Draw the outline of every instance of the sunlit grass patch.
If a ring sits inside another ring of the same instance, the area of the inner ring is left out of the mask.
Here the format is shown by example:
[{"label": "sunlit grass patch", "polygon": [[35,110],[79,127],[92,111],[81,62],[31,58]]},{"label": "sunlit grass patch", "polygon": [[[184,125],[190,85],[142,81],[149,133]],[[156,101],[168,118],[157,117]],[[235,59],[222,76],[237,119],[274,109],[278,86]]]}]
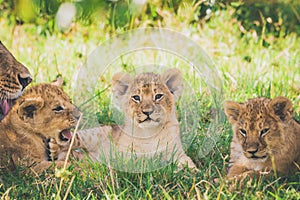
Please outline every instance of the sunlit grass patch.
[{"label": "sunlit grass patch", "polygon": [[[262,45],[261,38],[254,36],[250,33],[240,38],[239,26],[232,18],[229,10],[216,12],[214,17],[208,22],[189,24],[182,21],[185,17],[166,14],[164,22],[165,26],[181,32],[201,46],[212,58],[222,81],[222,97],[219,107],[215,106],[216,97],[212,93],[203,76],[199,76],[187,63],[171,54],[146,51],[134,52],[130,55],[124,55],[112,63],[113,67],[107,69],[104,74],[99,74],[97,85],[93,88],[93,92],[87,92],[85,97],[91,101],[77,101],[76,83],[78,74],[90,54],[103,42],[113,34],[109,33],[100,24],[92,24],[87,27],[76,23],[76,28],[67,34],[56,33],[46,36],[38,35],[38,28],[33,25],[11,26],[6,18],[0,18],[0,38],[20,61],[29,68],[34,78],[34,84],[42,82],[51,82],[58,74],[62,74],[66,83],[65,90],[85,113],[85,119],[89,119],[96,124],[113,124],[122,120],[121,114],[112,107],[111,96],[110,79],[115,72],[124,71],[135,74],[134,69],[138,66],[143,66],[147,68],[150,64],[158,71],[167,67],[175,67],[181,70],[184,78],[185,90],[177,104],[177,111],[183,134],[182,138],[187,153],[193,160],[199,168],[199,172],[193,172],[188,169],[178,170],[175,164],[167,165],[157,170],[145,173],[132,173],[110,169],[107,165],[100,163],[78,163],[69,169],[72,174],[65,180],[61,193],[62,199],[66,193],[69,186],[68,199],[164,199],[279,199],[300,199],[299,190],[300,174],[287,178],[274,178],[257,182],[245,182],[242,189],[232,190],[225,180],[229,157],[230,142],[232,135],[230,128],[226,121],[220,127],[216,125],[216,135],[206,135],[207,131],[215,118],[222,116],[222,101],[228,99],[242,102],[249,98],[260,96],[273,97],[281,95],[289,97],[293,101],[295,109],[295,116],[299,121],[300,105],[300,50],[300,41],[297,35],[291,34],[284,37],[274,38],[268,47]],[[50,171],[38,177],[34,176],[18,174],[6,174],[0,183],[0,195],[14,199],[54,199],[58,192],[60,178]],[[82,166],[82,170],[73,167],[77,165]],[[220,116],[216,115],[216,111],[220,111]],[[123,31],[115,30],[114,34]],[[148,23],[160,24],[156,21]],[[90,120],[85,122],[90,125]],[[220,182],[215,182],[216,177]]]}]

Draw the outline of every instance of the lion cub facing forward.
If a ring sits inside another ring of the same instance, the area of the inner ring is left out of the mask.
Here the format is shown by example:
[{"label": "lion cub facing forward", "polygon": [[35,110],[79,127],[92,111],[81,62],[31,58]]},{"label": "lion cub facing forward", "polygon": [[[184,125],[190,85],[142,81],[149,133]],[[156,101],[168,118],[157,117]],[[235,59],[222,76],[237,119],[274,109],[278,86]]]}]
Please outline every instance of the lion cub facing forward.
[{"label": "lion cub facing forward", "polygon": [[[49,153],[47,147],[49,138],[52,138],[56,140],[58,144],[65,144],[71,137],[70,129],[75,127],[80,114],[79,110],[70,102],[70,98],[64,93],[60,87],[60,82],[58,81],[51,84],[42,84],[32,87],[24,92],[24,93],[16,102],[6,117],[1,121],[0,126],[0,173],[4,172],[7,170],[14,170],[18,165],[26,168],[30,168],[39,173],[51,166],[52,162],[49,161]],[[56,163],[60,168],[64,163],[58,161]]]},{"label": "lion cub facing forward", "polygon": [[74,147],[83,147],[85,150],[94,161],[98,161],[103,152],[108,155],[112,146],[120,153],[127,155],[133,152],[139,157],[147,156],[151,157],[163,152],[165,159],[169,159],[173,153],[174,159],[178,159],[179,165],[187,164],[189,167],[196,168],[193,162],[185,153],[182,146],[180,132],[180,125],[177,119],[175,104],[177,99],[181,92],[182,86],[182,78],[178,69],[169,69],[164,74],[160,75],[152,73],[143,73],[133,77],[125,73],[118,73],[113,76],[112,83],[114,97],[125,116],[125,125],[116,126],[102,126],[91,129],[82,130],[78,132]]},{"label": "lion cub facing forward", "polygon": [[270,171],[285,175],[290,175],[300,170],[300,124],[292,118],[293,111],[292,106],[292,102],[288,99],[284,97],[277,97],[272,100],[265,98],[258,98],[252,99],[244,103],[239,103],[228,101],[225,104],[225,112],[232,127],[234,133],[231,145],[230,165],[229,166],[228,178],[239,177],[246,175],[252,176],[261,172]]}]

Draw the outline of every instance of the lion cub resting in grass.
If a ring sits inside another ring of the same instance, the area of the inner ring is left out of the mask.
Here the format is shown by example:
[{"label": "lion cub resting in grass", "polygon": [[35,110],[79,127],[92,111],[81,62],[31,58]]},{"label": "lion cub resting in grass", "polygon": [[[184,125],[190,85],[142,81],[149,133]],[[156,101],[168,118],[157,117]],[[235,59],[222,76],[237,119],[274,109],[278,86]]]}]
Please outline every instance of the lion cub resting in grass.
[{"label": "lion cub resting in grass", "polygon": [[[185,153],[182,146],[180,131],[180,125],[177,119],[175,103],[181,92],[182,86],[182,79],[180,71],[176,69],[169,69],[161,75],[150,73],[142,73],[133,78],[129,74],[123,73],[118,73],[113,76],[112,80],[113,94],[125,116],[125,125],[101,126],[79,131],[75,143],[74,147],[82,147],[94,161],[100,161],[100,158],[103,153],[108,157],[113,146],[117,152],[125,155],[130,156],[132,152],[139,157],[152,157],[160,153],[164,154],[163,158],[166,160],[171,158],[172,154],[178,162],[180,166],[187,164],[190,168],[196,168],[195,164]],[[55,150],[57,155],[52,156],[63,159],[64,150],[60,151],[55,143],[51,143],[50,147]]]},{"label": "lion cub resting in grass", "polygon": [[231,151],[229,169],[227,177],[241,179],[248,175],[251,177],[269,172],[275,172],[281,175],[291,175],[300,170],[300,124],[292,118],[293,113],[292,102],[288,99],[284,97],[277,97],[272,100],[265,98],[257,98],[249,100],[244,103],[239,103],[228,101],[225,104],[225,112],[232,127],[234,133],[231,145]]},{"label": "lion cub resting in grass", "polygon": [[[80,115],[80,113],[76,107],[71,103],[69,98],[62,90],[59,86],[60,82],[59,81],[51,84],[42,84],[32,87],[24,92],[22,96],[15,102],[15,104],[7,115],[0,124],[0,172],[15,170],[17,166],[23,167],[27,170],[31,169],[38,173],[50,167],[52,163],[49,159],[49,149],[47,149],[48,142],[50,138],[54,138],[59,144],[63,144],[70,139],[71,135],[70,129],[74,128]],[[56,164],[59,168],[63,166],[63,161],[57,161]]]}]

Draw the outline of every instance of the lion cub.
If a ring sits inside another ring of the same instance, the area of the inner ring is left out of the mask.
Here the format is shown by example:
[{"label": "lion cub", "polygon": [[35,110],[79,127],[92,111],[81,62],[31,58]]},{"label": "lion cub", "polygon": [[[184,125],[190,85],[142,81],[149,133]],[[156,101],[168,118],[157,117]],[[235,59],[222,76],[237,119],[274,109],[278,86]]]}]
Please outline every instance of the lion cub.
[{"label": "lion cub", "polygon": [[[185,153],[182,146],[180,131],[180,125],[177,119],[175,103],[181,92],[182,86],[182,79],[180,71],[176,69],[169,69],[161,75],[150,73],[143,73],[133,77],[125,73],[118,73],[113,76],[112,81],[113,94],[118,104],[125,116],[125,125],[103,126],[79,131],[75,147],[83,147],[85,150],[94,161],[98,161],[103,153],[108,157],[112,146],[120,153],[128,155],[133,152],[139,157],[148,156],[152,157],[158,153],[164,153],[164,159],[170,159],[173,153],[175,159],[178,159],[179,166],[186,164],[192,168],[196,168],[195,164]],[[49,144],[54,148],[55,144]],[[57,156],[61,158],[64,156]]]},{"label": "lion cub", "polygon": [[231,151],[228,178],[232,178],[234,177],[241,178],[247,175],[254,176],[254,174],[260,175],[259,174],[272,171],[284,175],[290,175],[300,170],[300,124],[292,118],[293,113],[292,102],[288,99],[284,97],[277,97],[272,100],[265,98],[255,98],[243,103],[239,103],[228,101],[225,104],[225,112],[232,127],[234,133],[231,145]]},{"label": "lion cub", "polygon": [[[0,124],[0,171],[13,170],[18,166],[25,167],[26,170],[30,168],[38,173],[48,168],[53,163],[49,161],[49,149],[47,149],[48,142],[50,138],[54,138],[61,145],[71,138],[70,130],[75,126],[80,115],[79,110],[71,103],[69,98],[62,90],[59,86],[59,82],[55,82],[51,84],[42,84],[32,87],[24,92],[22,96],[17,101],[8,114]],[[56,164],[61,167],[63,163],[62,161],[57,161]]]}]

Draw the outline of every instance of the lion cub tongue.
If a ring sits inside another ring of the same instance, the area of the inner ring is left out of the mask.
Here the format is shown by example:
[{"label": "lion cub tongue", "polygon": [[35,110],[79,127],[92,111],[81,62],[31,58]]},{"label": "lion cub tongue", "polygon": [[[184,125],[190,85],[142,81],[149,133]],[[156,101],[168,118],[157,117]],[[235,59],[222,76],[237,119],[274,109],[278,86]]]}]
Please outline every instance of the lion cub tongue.
[{"label": "lion cub tongue", "polygon": [[63,130],[62,133],[62,135],[64,138],[69,140],[72,139],[72,134],[70,130]]}]

